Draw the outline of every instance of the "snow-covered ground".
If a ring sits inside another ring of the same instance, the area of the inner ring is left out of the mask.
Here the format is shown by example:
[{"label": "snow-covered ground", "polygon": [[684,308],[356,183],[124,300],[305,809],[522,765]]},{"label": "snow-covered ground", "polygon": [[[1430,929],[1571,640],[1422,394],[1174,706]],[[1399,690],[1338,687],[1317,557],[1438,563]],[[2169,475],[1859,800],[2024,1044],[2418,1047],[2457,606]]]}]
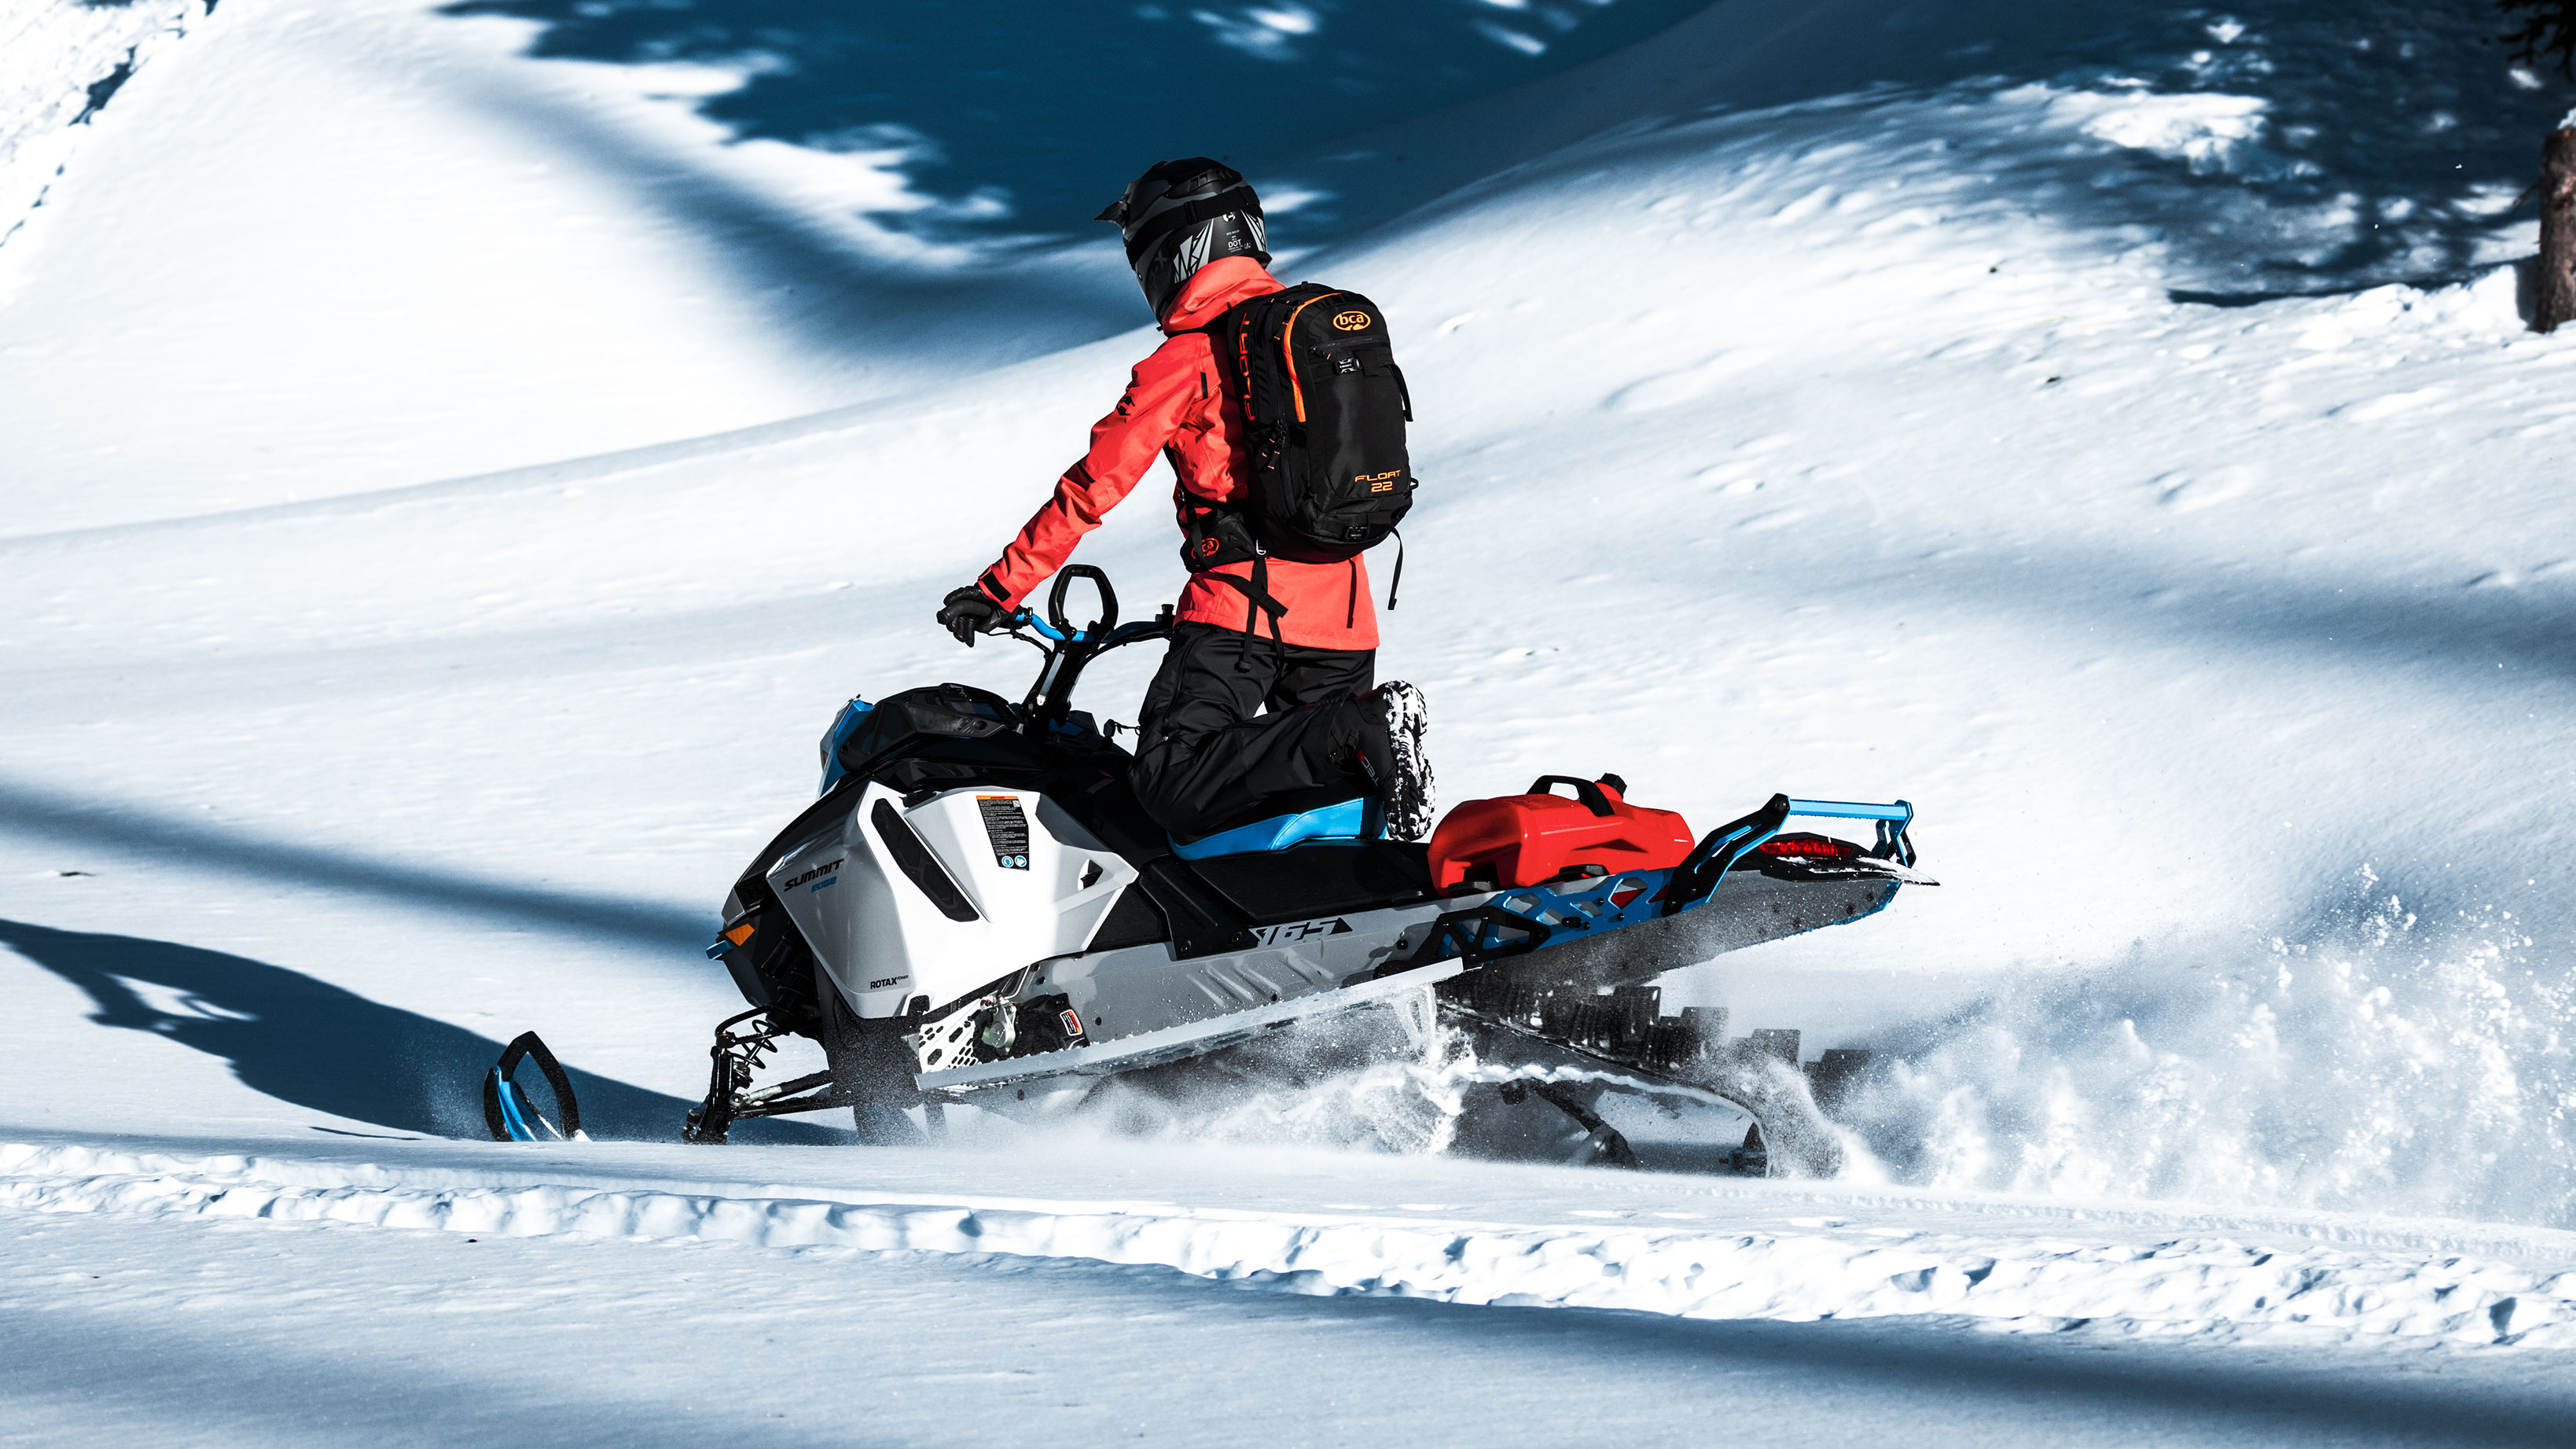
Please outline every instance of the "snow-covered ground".
[{"label": "snow-covered ground", "polygon": [[[947,136],[920,75],[837,134],[753,104],[781,76],[866,74],[782,9],[759,44],[592,43],[579,7],[229,0],[156,41],[82,133],[0,254],[1,975],[12,997],[0,1162],[13,1434],[29,1442],[406,1439],[526,1438],[988,1440],[1042,1415],[1076,1438],[1500,1441],[1908,1433],[1932,1442],[2564,1442],[2576,1293],[2576,876],[2568,831],[2576,340],[2522,331],[2513,268],[2533,229],[2510,209],[2565,87],[2509,72],[2482,12],[1730,0],[1580,66],[1546,60],[1555,3],[1461,5],[1400,38],[1463,48],[1445,106],[1235,134],[1275,196],[1284,270],[1366,290],[1398,323],[1426,485],[1381,669],[1429,691],[1444,795],[1502,794],[1537,773],[1614,771],[1704,828],[1774,792],[1915,801],[1932,889],[1869,921],[1670,975],[1664,994],[1892,1060],[1854,1109],[1868,1152],[1842,1184],[1577,1174],[1431,1156],[1456,1068],[1396,1062],[1304,1094],[1184,1105],[1038,1140],[968,1118],[947,1150],[473,1146],[475,1077],[507,1037],[533,1026],[577,1068],[600,1136],[668,1140],[733,990],[698,954],[724,883],[813,786],[812,739],[845,697],[952,677],[1017,692],[1017,651],[955,649],[927,614],[1015,529],[1149,342],[1113,246],[1050,243],[1065,156],[988,175],[992,136],[1082,101],[1024,84]],[[1351,87],[1346,8],[1170,11],[1155,74],[1207,53]],[[1180,577],[1153,480],[1085,549],[1142,609]],[[1126,719],[1151,659],[1119,659],[1085,681],[1092,707]],[[1152,155],[1078,156],[1103,197]],[[1322,1394],[1283,1399],[1275,1366],[1311,1365]],[[857,1362],[881,1419],[849,1419]]]}]

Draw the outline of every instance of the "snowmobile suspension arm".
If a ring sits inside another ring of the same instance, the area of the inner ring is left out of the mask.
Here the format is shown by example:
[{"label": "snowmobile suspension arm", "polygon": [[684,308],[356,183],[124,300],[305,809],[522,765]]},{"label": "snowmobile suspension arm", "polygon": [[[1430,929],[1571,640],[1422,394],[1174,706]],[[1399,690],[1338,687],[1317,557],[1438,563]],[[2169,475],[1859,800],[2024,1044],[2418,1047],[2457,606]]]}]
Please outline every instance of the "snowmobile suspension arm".
[{"label": "snowmobile suspension arm", "polygon": [[689,1112],[682,1132],[685,1143],[724,1144],[735,1120],[823,1110],[836,1105],[831,1092],[832,1074],[828,1071],[754,1090],[753,1076],[785,1030],[766,1016],[767,1008],[756,1008],[720,1022],[716,1030],[709,1093],[700,1106]]}]

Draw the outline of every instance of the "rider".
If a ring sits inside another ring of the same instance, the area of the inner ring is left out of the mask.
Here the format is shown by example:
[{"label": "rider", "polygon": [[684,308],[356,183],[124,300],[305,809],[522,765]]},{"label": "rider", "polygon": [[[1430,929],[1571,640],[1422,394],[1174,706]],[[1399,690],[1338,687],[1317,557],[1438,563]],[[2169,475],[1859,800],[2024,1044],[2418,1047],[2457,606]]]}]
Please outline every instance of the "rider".
[{"label": "rider", "polygon": [[[1431,828],[1433,782],[1422,744],[1426,718],[1421,693],[1402,681],[1372,687],[1378,638],[1369,582],[1361,559],[1312,564],[1273,556],[1266,561],[1267,591],[1280,610],[1260,608],[1249,561],[1193,572],[1180,596],[1169,650],[1145,697],[1131,784],[1146,812],[1183,841],[1364,790],[1381,800],[1388,835],[1421,840]],[[937,619],[962,642],[1006,626],[1008,616],[1136,484],[1160,452],[1176,472],[1175,510],[1244,502],[1251,478],[1243,411],[1202,327],[1239,302],[1285,289],[1270,273],[1258,198],[1239,172],[1204,156],[1153,166],[1098,218],[1119,223],[1132,266],[1166,340],[1134,370],[1116,407],[1093,427],[1089,450],[1057,480],[1053,494],[978,581],[948,593]]]}]

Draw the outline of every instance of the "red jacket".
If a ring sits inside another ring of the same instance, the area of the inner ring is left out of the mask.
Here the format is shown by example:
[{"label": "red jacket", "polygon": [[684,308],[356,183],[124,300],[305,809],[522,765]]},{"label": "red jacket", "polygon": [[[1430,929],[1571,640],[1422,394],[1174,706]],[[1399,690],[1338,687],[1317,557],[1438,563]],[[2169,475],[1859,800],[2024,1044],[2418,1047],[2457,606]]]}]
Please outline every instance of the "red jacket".
[{"label": "red jacket", "polygon": [[[1241,256],[1215,260],[1187,279],[1162,326],[1168,340],[1135,368],[1116,408],[1094,426],[1089,451],[1058,479],[1053,495],[977,582],[1004,607],[1014,607],[1065,564],[1078,542],[1136,485],[1160,452],[1176,473],[1176,514],[1181,491],[1214,501],[1242,501],[1248,493],[1249,465],[1241,406],[1224,385],[1207,335],[1182,330],[1202,325],[1239,301],[1285,289],[1258,262]],[[1268,590],[1287,610],[1277,621],[1281,638],[1288,644],[1339,650],[1374,649],[1378,639],[1367,574],[1360,558],[1341,563],[1311,564],[1272,558],[1268,563]],[[1180,596],[1176,618],[1243,630],[1248,612],[1245,594],[1204,574],[1193,574]],[[1250,561],[1211,571],[1250,576]],[[1267,637],[1269,625],[1263,618],[1255,631]]]}]

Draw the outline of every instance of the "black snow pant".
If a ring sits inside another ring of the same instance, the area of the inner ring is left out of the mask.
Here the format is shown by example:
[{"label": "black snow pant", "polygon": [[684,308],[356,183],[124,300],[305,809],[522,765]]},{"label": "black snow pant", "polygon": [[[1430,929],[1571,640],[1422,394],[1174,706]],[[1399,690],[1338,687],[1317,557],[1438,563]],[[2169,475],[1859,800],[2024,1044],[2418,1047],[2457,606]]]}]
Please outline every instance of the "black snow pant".
[{"label": "black snow pant", "polygon": [[1343,651],[1290,645],[1216,625],[1188,622],[1176,625],[1167,654],[1145,696],[1131,786],[1147,814],[1184,841],[1276,814],[1358,794],[1366,784],[1356,765],[1331,762],[1333,725],[1342,704],[1374,686],[1374,650]]}]

